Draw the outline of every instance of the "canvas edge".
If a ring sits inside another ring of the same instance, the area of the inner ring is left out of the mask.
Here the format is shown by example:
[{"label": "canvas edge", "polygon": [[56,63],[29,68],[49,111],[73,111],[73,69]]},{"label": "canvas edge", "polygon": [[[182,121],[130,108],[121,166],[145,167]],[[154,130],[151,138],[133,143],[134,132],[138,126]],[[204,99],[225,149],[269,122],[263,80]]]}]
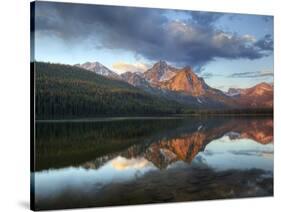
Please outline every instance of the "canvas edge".
[{"label": "canvas edge", "polygon": [[34,152],[35,148],[34,143],[35,135],[34,112],[35,114],[34,107],[35,102],[34,99],[35,86],[34,83],[34,76],[35,64],[33,63],[35,60],[35,37],[34,33],[35,29],[35,1],[31,2],[30,3],[30,210],[36,210],[35,207],[35,189],[34,185],[35,181],[34,175],[35,163],[35,157]]}]

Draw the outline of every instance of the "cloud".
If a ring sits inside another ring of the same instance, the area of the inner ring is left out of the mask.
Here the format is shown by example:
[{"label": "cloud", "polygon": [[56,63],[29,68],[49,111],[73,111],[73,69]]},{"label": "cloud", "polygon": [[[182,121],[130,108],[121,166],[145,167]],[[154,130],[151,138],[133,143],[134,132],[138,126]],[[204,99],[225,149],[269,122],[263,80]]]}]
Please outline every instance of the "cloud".
[{"label": "cloud", "polygon": [[207,72],[203,72],[200,74],[200,78],[201,77],[204,79],[208,79],[213,77],[217,75],[212,74],[214,73]]},{"label": "cloud", "polygon": [[202,26],[210,26],[214,24],[217,21],[223,16],[223,13],[210,12],[196,11],[191,11],[190,13],[193,22]]},{"label": "cloud", "polygon": [[225,76],[219,73],[217,73],[205,72],[204,69],[201,71],[200,70],[199,76],[203,78],[204,79],[209,79],[215,77],[223,77]]},{"label": "cloud", "polygon": [[261,39],[256,42],[255,45],[256,46],[262,50],[267,50],[272,51],[273,49],[273,39],[271,35],[268,34],[266,35]]},{"label": "cloud", "polygon": [[140,63],[135,63],[131,64],[124,62],[120,61],[115,63],[112,65],[112,68],[116,70],[118,73],[131,72],[145,72],[150,66],[148,64]]},{"label": "cloud", "polygon": [[264,22],[269,23],[267,22],[272,22],[273,20],[273,16],[261,16]]},{"label": "cloud", "polygon": [[148,60],[155,61],[161,59],[180,66],[191,65],[201,71],[200,67],[217,58],[235,59],[244,58],[252,60],[261,58],[269,55],[273,50],[273,39],[269,34],[259,40],[248,34],[242,36],[237,34],[224,31],[216,28],[214,23],[222,17],[223,13],[197,12],[189,12],[191,19],[183,20],[179,21],[168,18],[166,10],[128,7],[109,6],[44,2],[36,2],[36,31],[38,40],[42,36],[55,36],[59,38],[68,45],[81,45],[86,43],[87,48],[100,48],[109,50],[114,49],[119,49],[131,52],[136,57],[142,57]]},{"label": "cloud", "polygon": [[246,42],[256,42],[256,38],[252,35],[246,34],[242,36],[242,39]]},{"label": "cloud", "polygon": [[169,39],[176,41],[176,45],[171,44],[169,47],[170,51],[178,53],[173,55],[178,58],[172,58],[175,60],[180,59],[178,60],[189,61],[192,65],[197,64],[203,64],[207,62],[211,61],[218,57],[222,58],[233,59],[246,58],[251,60],[260,58],[266,56],[270,53],[267,51],[273,51],[272,44],[273,42],[271,37],[265,37],[257,41],[256,41],[255,37],[247,34],[242,36],[213,28],[206,28],[199,25],[195,25],[189,22],[177,21],[172,21],[167,24],[167,29],[166,31],[169,36]]},{"label": "cloud", "polygon": [[234,73],[228,76],[228,77],[233,78],[252,78],[269,77],[273,77],[274,75],[274,73],[273,72],[268,70],[263,70],[265,71],[253,72],[246,72]]}]

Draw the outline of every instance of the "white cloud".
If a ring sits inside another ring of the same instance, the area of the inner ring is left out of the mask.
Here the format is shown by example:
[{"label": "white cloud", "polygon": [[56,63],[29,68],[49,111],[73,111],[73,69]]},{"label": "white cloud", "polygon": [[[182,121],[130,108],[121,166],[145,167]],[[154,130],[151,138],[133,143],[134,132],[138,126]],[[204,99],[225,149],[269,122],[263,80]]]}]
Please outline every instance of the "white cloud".
[{"label": "white cloud", "polygon": [[248,34],[246,34],[241,37],[245,40],[243,41],[250,42],[256,42],[256,40],[255,36]]},{"label": "white cloud", "polygon": [[132,64],[121,61],[119,61],[117,62],[113,64],[112,63],[112,67],[116,72],[120,73],[129,72],[145,72],[149,67],[149,65],[148,64],[140,63],[141,62],[134,63]]}]

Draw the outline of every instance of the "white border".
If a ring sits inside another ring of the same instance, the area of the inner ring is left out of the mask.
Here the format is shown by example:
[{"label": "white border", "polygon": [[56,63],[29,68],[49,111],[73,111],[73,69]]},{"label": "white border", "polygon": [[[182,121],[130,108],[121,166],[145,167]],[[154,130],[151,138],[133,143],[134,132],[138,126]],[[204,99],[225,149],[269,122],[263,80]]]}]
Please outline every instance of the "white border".
[{"label": "white border", "polygon": [[[7,0],[1,2],[0,11],[1,41],[1,62],[0,75],[1,107],[0,111],[1,127],[0,139],[1,145],[1,178],[0,182],[1,202],[0,207],[1,211],[19,211],[28,209],[29,199],[29,120],[29,102],[30,98],[29,93],[29,1],[19,0]],[[281,24],[280,19],[280,7],[277,0],[177,0],[164,1],[158,0],[144,0],[140,1],[132,0],[90,0],[76,0],[72,1],[66,0],[62,2],[90,3],[116,5],[182,9],[206,11],[228,12],[258,14],[274,15],[274,47],[275,62],[274,66],[275,82],[274,86],[275,90],[274,138],[275,146],[275,198],[257,198],[238,200],[224,200],[166,204],[137,206],[116,207],[112,208],[84,209],[83,210],[130,212],[133,210],[139,212],[144,210],[179,211],[222,211],[242,211],[246,210],[265,211],[275,211],[280,201],[280,182],[281,176],[280,155],[280,136],[281,130],[278,121],[281,118],[280,113],[280,94],[281,90],[280,75],[281,68],[280,63],[281,59],[280,50],[281,45],[280,40],[280,28]],[[77,209],[74,211],[82,211],[82,209]]]}]

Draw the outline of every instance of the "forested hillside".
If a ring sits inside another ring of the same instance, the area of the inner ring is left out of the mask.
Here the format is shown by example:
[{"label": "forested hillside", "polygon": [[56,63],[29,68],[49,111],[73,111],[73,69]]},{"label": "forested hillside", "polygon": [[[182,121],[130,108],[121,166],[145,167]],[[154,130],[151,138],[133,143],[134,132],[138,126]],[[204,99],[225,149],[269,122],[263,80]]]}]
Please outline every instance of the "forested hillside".
[{"label": "forested hillside", "polygon": [[182,113],[183,107],[179,104],[147,93],[122,81],[112,80],[75,66],[38,62],[35,64],[36,94],[36,119],[52,119],[75,118],[90,118],[98,116],[140,115],[174,114],[178,113]]}]

